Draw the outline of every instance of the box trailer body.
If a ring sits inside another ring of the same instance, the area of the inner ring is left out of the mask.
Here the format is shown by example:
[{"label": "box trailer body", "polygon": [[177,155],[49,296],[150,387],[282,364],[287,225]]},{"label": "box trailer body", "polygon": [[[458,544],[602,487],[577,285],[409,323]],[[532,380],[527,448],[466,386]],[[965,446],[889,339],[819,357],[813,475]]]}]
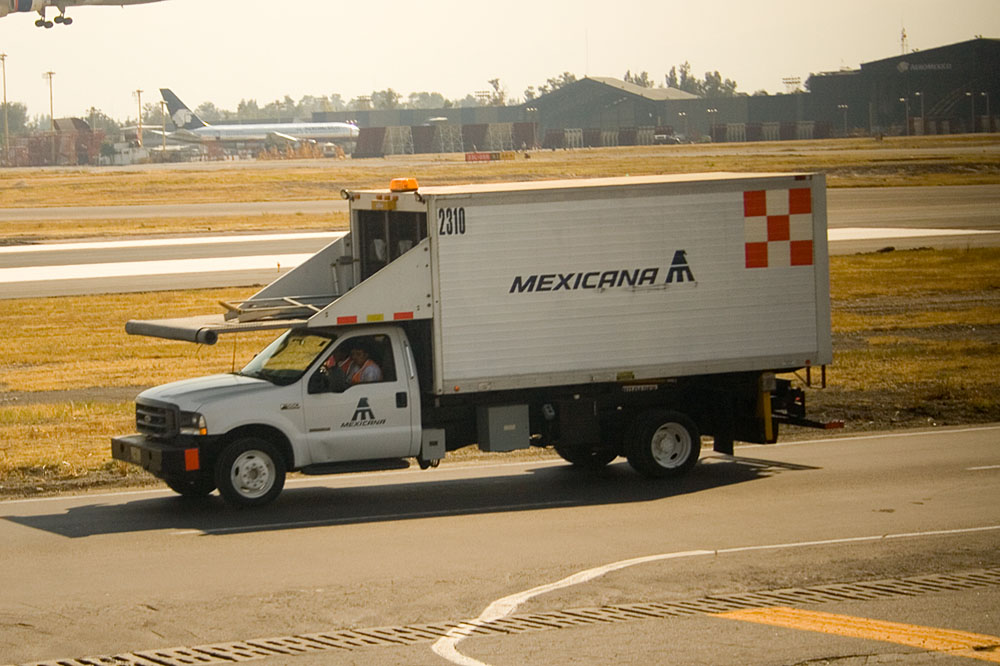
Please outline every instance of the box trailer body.
[{"label": "box trailer body", "polygon": [[[212,415],[205,433],[180,442],[174,430],[114,439],[114,456],[140,462],[179,489],[220,487],[227,499],[247,504],[218,471],[223,450],[266,412],[272,419],[260,432],[277,430],[279,462],[288,469],[415,457],[424,465],[436,463],[445,449],[474,443],[493,451],[550,443],[573,464],[599,467],[622,453],[642,472],[657,476],[678,474],[692,465],[700,433],[714,435],[716,449],[731,452],[733,440],[774,441],[776,420],[806,424],[801,393],[773,374],[831,362],[825,180],[818,174],[699,174],[434,187],[419,187],[405,180],[388,189],[341,193],[350,201],[350,232],[222,316],[128,323],[128,332],[212,343],[221,332],[286,327],[299,345],[317,347],[294,382],[280,387],[243,387],[248,412],[243,420]],[[336,348],[360,339],[387,369],[381,382],[323,389],[312,379]],[[214,395],[229,396],[240,376],[201,387],[182,382],[138,396],[136,408],[154,403],[203,416]],[[376,415],[395,412],[398,445],[377,447],[389,424],[351,425],[365,409]],[[337,417],[315,418],[332,394],[342,402]],[[186,470],[162,463],[164,452],[180,461],[191,446]],[[178,408],[188,391],[204,402]],[[373,392],[384,394],[384,406],[375,407]]]}]

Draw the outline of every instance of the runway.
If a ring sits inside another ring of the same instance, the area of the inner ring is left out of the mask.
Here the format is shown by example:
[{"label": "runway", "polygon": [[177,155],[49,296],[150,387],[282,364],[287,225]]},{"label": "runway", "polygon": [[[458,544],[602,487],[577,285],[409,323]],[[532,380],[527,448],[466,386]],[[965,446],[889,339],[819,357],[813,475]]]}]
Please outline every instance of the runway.
[{"label": "runway", "polygon": [[[0,247],[0,299],[268,284],[344,233],[330,232],[232,234],[84,242],[54,242]],[[965,187],[853,189],[829,190],[828,211],[830,254],[843,254],[918,247],[960,247],[1000,245],[1000,186],[969,186]],[[180,216],[258,214],[279,209],[283,212],[334,210],[347,209],[344,201],[320,201],[312,202],[268,202],[245,204],[186,204],[147,206],[78,207],[55,209],[8,209],[0,212],[0,222],[32,214],[41,221],[69,216]]]}]

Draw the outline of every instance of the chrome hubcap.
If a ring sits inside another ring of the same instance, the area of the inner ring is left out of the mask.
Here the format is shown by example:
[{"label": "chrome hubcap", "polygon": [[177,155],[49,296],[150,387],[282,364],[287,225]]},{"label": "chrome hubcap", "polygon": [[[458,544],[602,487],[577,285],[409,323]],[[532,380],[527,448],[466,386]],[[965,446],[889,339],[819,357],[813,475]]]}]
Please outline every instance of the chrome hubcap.
[{"label": "chrome hubcap", "polygon": [[271,488],[275,479],[275,469],[274,464],[270,457],[260,451],[252,450],[241,453],[234,462],[231,469],[231,478],[234,489],[242,496],[248,498],[257,498],[266,494]]},{"label": "chrome hubcap", "polygon": [[690,434],[684,427],[677,423],[666,423],[659,427],[653,435],[651,442],[651,453],[657,464],[666,469],[672,469],[681,466],[691,453],[692,443]]}]

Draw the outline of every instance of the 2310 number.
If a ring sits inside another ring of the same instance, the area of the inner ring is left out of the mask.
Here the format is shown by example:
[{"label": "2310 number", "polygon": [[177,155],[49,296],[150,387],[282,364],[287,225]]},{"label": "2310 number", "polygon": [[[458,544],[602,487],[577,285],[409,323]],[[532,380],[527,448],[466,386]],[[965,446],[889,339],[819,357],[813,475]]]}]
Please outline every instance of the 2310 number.
[{"label": "2310 number", "polygon": [[466,222],[465,211],[463,207],[445,208],[438,210],[439,235],[464,235],[466,232]]}]

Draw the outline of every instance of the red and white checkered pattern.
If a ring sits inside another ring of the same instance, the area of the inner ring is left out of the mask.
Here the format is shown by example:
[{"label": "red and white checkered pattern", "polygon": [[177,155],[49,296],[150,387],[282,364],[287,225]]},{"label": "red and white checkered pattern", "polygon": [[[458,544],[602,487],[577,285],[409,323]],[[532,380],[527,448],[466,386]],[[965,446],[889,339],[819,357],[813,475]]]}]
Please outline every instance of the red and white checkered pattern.
[{"label": "red and white checkered pattern", "polygon": [[786,190],[761,190],[744,192],[745,259],[747,268],[760,268],[813,265],[813,225],[811,205],[811,190],[805,187]]}]

